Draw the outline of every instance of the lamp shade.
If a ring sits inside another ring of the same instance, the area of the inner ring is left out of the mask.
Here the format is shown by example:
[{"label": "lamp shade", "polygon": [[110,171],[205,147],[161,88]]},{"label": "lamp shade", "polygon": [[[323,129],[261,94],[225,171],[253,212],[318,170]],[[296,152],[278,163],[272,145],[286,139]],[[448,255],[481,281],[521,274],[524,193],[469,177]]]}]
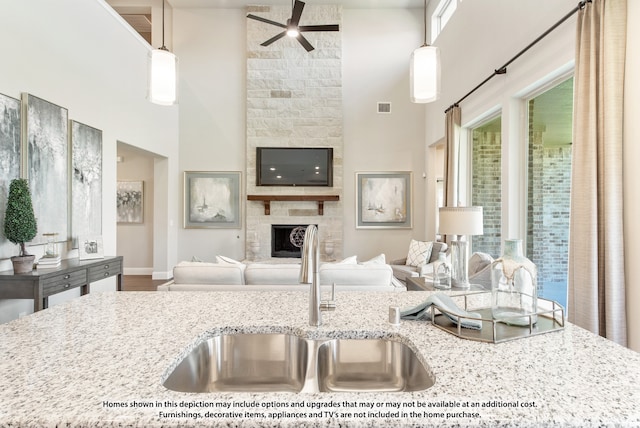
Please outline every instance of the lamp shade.
[{"label": "lamp shade", "polygon": [[175,104],[177,97],[177,57],[168,50],[160,48],[161,49],[155,49],[150,52],[149,63],[149,100],[155,104],[164,105],[171,105]]},{"label": "lamp shade", "polygon": [[438,99],[440,95],[440,59],[439,48],[425,45],[413,51],[410,60],[410,97],[412,102],[417,103],[427,103],[432,102]]},{"label": "lamp shade", "polygon": [[483,235],[483,210],[481,206],[473,206],[471,207],[441,207],[439,210],[439,233],[443,235]]}]

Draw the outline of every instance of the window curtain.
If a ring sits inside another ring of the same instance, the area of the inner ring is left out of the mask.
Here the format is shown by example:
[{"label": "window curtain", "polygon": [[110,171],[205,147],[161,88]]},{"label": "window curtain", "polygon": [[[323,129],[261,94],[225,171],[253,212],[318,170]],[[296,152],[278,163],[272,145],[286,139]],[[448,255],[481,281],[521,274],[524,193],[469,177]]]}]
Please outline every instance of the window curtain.
[{"label": "window curtain", "polygon": [[446,147],[444,159],[444,177],[445,181],[444,192],[444,205],[450,207],[458,206],[458,171],[459,143],[461,124],[461,110],[458,106],[454,106],[446,111],[445,137]]},{"label": "window curtain", "polygon": [[626,345],[627,339],[625,296],[623,212],[623,101],[626,31],[626,0],[594,0],[578,12],[577,25],[574,103],[574,114],[569,258],[569,321],[622,345]]}]

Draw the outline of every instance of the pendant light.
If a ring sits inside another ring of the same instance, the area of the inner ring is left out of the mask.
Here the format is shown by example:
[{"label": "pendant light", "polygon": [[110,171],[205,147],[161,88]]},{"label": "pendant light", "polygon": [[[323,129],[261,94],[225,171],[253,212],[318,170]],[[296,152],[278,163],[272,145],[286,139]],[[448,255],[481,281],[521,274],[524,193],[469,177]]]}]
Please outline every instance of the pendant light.
[{"label": "pendant light", "polygon": [[419,48],[412,52],[410,60],[410,93],[411,101],[415,103],[427,103],[432,102],[438,99],[440,94],[440,59],[439,48],[427,45],[427,17],[426,6],[427,0],[424,1],[424,44]]},{"label": "pendant light", "polygon": [[166,48],[164,39],[165,23],[165,0],[163,0],[162,7],[162,45],[159,49],[154,49],[150,52],[149,61],[149,92],[148,97],[151,102],[160,105],[172,105],[176,103],[177,95],[177,57]]}]

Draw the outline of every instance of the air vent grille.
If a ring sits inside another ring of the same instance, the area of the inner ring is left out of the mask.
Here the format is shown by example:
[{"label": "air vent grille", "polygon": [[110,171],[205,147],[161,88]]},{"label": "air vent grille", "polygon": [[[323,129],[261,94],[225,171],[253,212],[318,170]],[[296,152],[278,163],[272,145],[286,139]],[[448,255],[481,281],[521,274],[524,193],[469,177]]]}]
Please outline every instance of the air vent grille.
[{"label": "air vent grille", "polygon": [[391,103],[389,102],[378,102],[377,105],[377,112],[381,114],[390,114],[391,112]]}]

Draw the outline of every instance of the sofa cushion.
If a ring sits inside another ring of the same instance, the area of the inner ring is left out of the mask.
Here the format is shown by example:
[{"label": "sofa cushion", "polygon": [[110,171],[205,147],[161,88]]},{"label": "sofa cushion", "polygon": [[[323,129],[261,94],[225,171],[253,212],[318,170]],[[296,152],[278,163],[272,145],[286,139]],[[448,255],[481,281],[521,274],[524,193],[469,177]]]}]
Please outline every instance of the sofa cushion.
[{"label": "sofa cushion", "polygon": [[343,264],[357,264],[357,256],[355,255],[348,257],[336,263]]},{"label": "sofa cushion", "polygon": [[480,252],[476,252],[469,258],[468,267],[468,274],[473,275],[479,272],[484,269],[491,264],[494,260],[491,255],[484,253]]},{"label": "sofa cushion", "polygon": [[244,279],[245,264],[224,264],[201,262],[189,262],[183,261],[174,267],[173,272],[173,276],[175,284],[216,284],[239,285],[245,284]]},{"label": "sofa cushion", "polygon": [[270,264],[272,263],[250,263],[245,270],[245,280],[247,285],[300,285],[299,277],[301,265],[296,263]]},{"label": "sofa cushion", "polygon": [[363,265],[380,264],[386,264],[385,254],[381,254],[369,260],[359,263]]},{"label": "sofa cushion", "polygon": [[448,248],[447,244],[443,242],[433,242],[430,259],[429,258],[429,263],[432,263],[438,260],[439,254],[441,252],[446,252]]},{"label": "sofa cushion", "polygon": [[389,265],[377,263],[352,265],[335,263],[326,263],[321,265],[319,269],[320,283],[323,285],[329,285],[334,283],[338,285],[365,286],[388,286],[392,284],[393,271]]},{"label": "sofa cushion", "polygon": [[406,261],[406,265],[413,266],[419,268],[428,263],[430,259],[433,245],[433,242],[429,241],[419,241],[412,239],[410,243],[409,249]]}]

